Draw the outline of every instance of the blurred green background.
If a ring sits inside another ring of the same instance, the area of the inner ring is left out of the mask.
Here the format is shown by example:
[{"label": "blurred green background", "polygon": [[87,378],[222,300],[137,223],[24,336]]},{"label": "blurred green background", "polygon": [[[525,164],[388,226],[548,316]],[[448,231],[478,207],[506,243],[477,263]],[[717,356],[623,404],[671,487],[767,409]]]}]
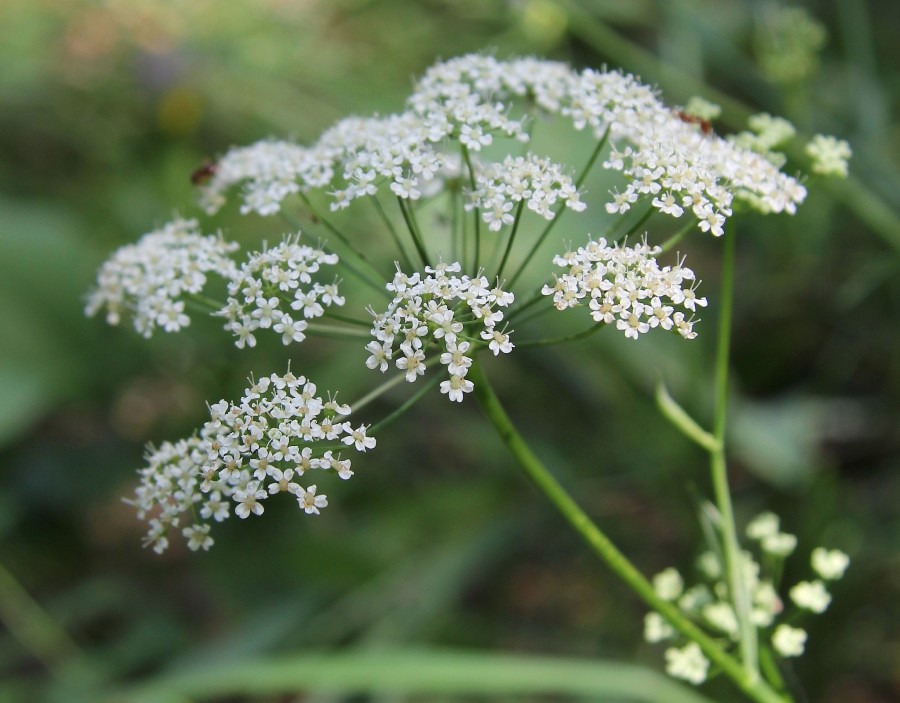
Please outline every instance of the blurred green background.
[{"label": "blurred green background", "polygon": [[[795,3],[807,12],[749,0],[461,0],[242,0],[233,2],[134,0],[3,0],[0,11],[0,549],[0,701],[99,701],[99,691],[186,666],[222,665],[301,649],[357,651],[423,645],[602,658],[660,666],[661,652],[641,641],[643,606],[598,563],[520,475],[472,402],[454,408],[436,394],[419,405],[414,420],[391,426],[319,520],[298,519],[293,506],[271,503],[263,520],[219,526],[213,551],[199,556],[174,547],[163,559],[139,547],[143,528],[120,498],[132,491],[145,442],[182,437],[204,420],[205,401],[236,396],[247,375],[284,368],[286,351],[272,344],[249,354],[234,349],[213,321],[198,321],[178,336],[143,341],[130,331],[83,318],[83,304],[97,267],[113,250],[170,219],[173,213],[197,214],[188,175],[207,158],[271,135],[309,141],[342,116],[399,110],[414,78],[437,59],[485,49],[502,57],[533,54],[586,66],[620,66],[659,86],[670,104],[701,94],[726,107],[718,131],[737,131],[750,111],[785,115],[804,133],[831,132],[853,143],[852,179],[816,189],[796,217],[751,217],[741,221],[734,364],[733,485],[739,520],[770,506],[801,542],[787,579],[806,578],[805,554],[820,544],[843,548],[854,561],[827,614],[809,622],[810,642],[790,673],[811,701],[851,703],[896,700],[900,693],[900,516],[900,324],[900,132],[896,118],[900,98],[899,3],[841,0]],[[709,494],[703,454],[670,428],[654,408],[651,391],[659,373],[692,413],[708,422],[714,333],[691,344],[649,337],[639,345],[604,334],[570,347],[518,352],[494,369],[499,391],[539,451],[601,525],[647,574],[672,565],[689,574],[700,538],[696,497]],[[354,349],[322,342],[292,352],[323,388],[340,388],[349,401],[373,385]],[[245,244],[280,237],[282,226],[229,209],[213,221]],[[683,244],[714,302],[720,242],[696,235]],[[715,682],[705,690],[719,700],[733,700],[733,689]],[[32,597],[50,618],[29,610]]]}]

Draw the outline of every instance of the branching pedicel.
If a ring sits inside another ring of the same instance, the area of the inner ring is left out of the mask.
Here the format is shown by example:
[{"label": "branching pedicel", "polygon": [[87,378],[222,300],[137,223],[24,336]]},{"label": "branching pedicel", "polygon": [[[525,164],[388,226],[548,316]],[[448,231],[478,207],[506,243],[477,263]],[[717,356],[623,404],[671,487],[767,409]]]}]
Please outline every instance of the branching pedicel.
[{"label": "branching pedicel", "polygon": [[[511,424],[477,360],[480,352],[508,355],[518,346],[538,346],[580,338],[608,326],[635,340],[654,329],[696,338],[694,313],[707,302],[697,292],[697,278],[680,255],[666,263],[659,259],[691,229],[721,236],[737,209],[794,213],[807,194],[799,179],[781,172],[786,158],[775,149],[794,132],[787,122],[764,114],[753,119],[749,131],[723,139],[712,131],[718,108],[697,98],[685,108],[667,108],[654,90],[620,71],[573,70],[564,64],[535,59],[503,60],[473,54],[436,65],[419,81],[402,114],[341,120],[310,146],[271,140],[231,150],[197,180],[202,208],[213,215],[239,185],[240,213],[267,216],[293,209],[308,212],[329,235],[330,243],[312,245],[294,230],[279,245],[250,254],[240,265],[232,258],[238,247],[221,236],[203,235],[197,220],[179,219],[119,250],[102,268],[87,305],[88,315],[105,309],[108,323],[117,325],[128,310],[139,333],[176,332],[189,324],[185,303],[199,301],[216,311],[240,348],[252,347],[268,329],[287,346],[314,335],[360,338],[361,363],[382,373],[401,372],[366,397],[366,403],[400,381],[415,382],[437,365],[441,392],[456,403],[473,393],[525,471],[607,564],[654,608],[646,623],[646,639],[659,642],[679,636],[688,643],[665,653],[669,673],[700,684],[714,665],[756,701],[790,700],[776,669],[756,650],[757,630],[768,630],[774,651],[784,658],[802,653],[806,633],[776,620],[782,604],[771,580],[761,580],[754,560],[739,550],[724,465],[724,384],[720,383],[716,433],[707,433],[666,395],[666,416],[711,453],[719,519],[717,550],[702,560],[714,585],[684,590],[681,577],[671,569],[650,582],[621,554],[548,472]],[[238,404],[222,401],[210,406],[210,420],[192,437],[150,449],[133,502],[150,527],[147,540],[158,553],[167,549],[170,533],[180,532],[193,550],[211,547],[210,522],[262,514],[264,501],[276,493],[290,493],[305,514],[316,515],[328,504],[312,474],[353,475],[340,450],[363,452],[376,446],[367,425],[349,422],[351,407],[319,396],[312,380],[289,372],[253,381]],[[396,247],[394,273],[315,208],[324,199],[333,213],[370,200]],[[593,135],[594,149],[578,172],[541,154],[522,153],[523,146],[551,115]],[[593,325],[583,332],[558,339],[513,342],[514,326],[550,309],[583,308]],[[847,143],[819,135],[809,144],[810,170],[819,175],[846,175]],[[557,254],[543,259],[537,256],[565,210],[585,214],[603,231],[590,235],[584,226],[570,225]],[[581,187],[596,162],[622,177],[609,196],[589,204]],[[830,599],[821,580],[797,584],[789,594],[799,607],[821,613]],[[766,552],[786,555],[795,547],[790,538],[756,524],[750,535]],[[823,578],[838,578],[847,564],[841,552],[815,551],[812,565]],[[657,220],[682,219],[687,225],[660,246],[642,226]],[[352,275],[377,294],[378,300],[345,300],[339,282]],[[717,370],[727,372],[729,290],[726,286]],[[214,303],[199,297],[211,273],[227,284],[227,300]],[[542,288],[523,291],[517,282],[528,267],[542,266]],[[450,224],[420,218],[426,207],[440,201]],[[546,223],[538,235],[521,233],[522,222],[533,217]],[[730,277],[734,249],[726,247],[724,271]],[[388,418],[409,409],[420,393]]]}]

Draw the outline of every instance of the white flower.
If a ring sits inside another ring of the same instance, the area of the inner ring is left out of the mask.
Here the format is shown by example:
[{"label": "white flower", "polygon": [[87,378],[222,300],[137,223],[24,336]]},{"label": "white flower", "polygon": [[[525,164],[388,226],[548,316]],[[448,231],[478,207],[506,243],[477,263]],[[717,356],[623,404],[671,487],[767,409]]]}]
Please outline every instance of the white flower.
[{"label": "white flower", "polygon": [[301,488],[297,495],[297,499],[300,506],[307,514],[320,514],[320,509],[327,507],[328,504],[326,495],[316,495],[316,485],[311,485],[305,490]]},{"label": "white flower", "polygon": [[749,539],[760,541],[768,537],[773,537],[779,533],[780,523],[778,516],[770,512],[764,512],[755,517],[746,527],[746,534]]},{"label": "white flower", "polygon": [[[468,55],[437,64],[426,72],[407,101],[407,110],[392,116],[342,119],[309,147],[271,140],[231,150],[216,163],[211,181],[201,189],[201,203],[210,213],[220,208],[230,187],[243,183],[241,212],[277,213],[284,198],[318,188],[332,197],[332,210],[346,207],[358,198],[376,196],[385,186],[400,198],[415,199],[440,189],[447,178],[459,178],[458,145],[482,154],[498,135],[528,141],[523,119],[514,119],[511,104],[527,99],[544,112],[569,118],[576,129],[589,128],[598,139],[607,135],[614,147],[603,167],[622,172],[628,182],[606,207],[611,213],[626,213],[642,194],[653,194],[655,207],[672,216],[681,216],[685,208],[677,200],[687,192],[702,228],[720,236],[736,197],[765,212],[794,212],[807,193],[797,180],[784,174],[770,149],[785,137],[787,122],[766,116],[751,121],[753,131],[725,140],[684,117],[688,113],[707,120],[716,112],[710,104],[693,101],[682,114],[665,106],[653,89],[632,76],[616,71],[574,70],[561,63],[527,59],[504,61],[481,55]],[[508,203],[526,201],[529,208],[548,218],[553,217],[552,205],[560,200],[577,212],[585,207],[568,177],[554,178],[555,165],[534,169],[535,156],[511,158],[512,164],[472,164],[480,178],[474,194],[491,229],[509,224]],[[828,164],[833,171],[842,151],[830,148]],[[490,175],[497,166],[503,175],[498,181]]]},{"label": "white flower", "polygon": [[644,622],[644,639],[649,643],[655,643],[670,639],[674,636],[675,632],[671,625],[657,612],[650,612],[645,615]]},{"label": "white flower", "polygon": [[682,594],[684,586],[683,580],[680,574],[676,569],[670,567],[655,575],[652,579],[654,590],[658,596],[664,600],[670,601],[674,601]]},{"label": "white flower", "polygon": [[377,341],[370,341],[365,348],[371,354],[366,361],[366,366],[371,369],[379,369],[382,373],[388,370],[388,363],[391,358],[391,352],[385,349],[383,345]]},{"label": "white flower", "polygon": [[398,359],[396,363],[397,368],[407,371],[405,375],[408,382],[413,382],[420,376],[424,374],[426,366],[424,362],[425,358],[424,352],[420,349],[405,354],[402,358]]},{"label": "white flower", "polygon": [[207,524],[198,524],[189,526],[183,529],[182,534],[188,541],[188,548],[193,551],[203,550],[208,551],[213,545],[214,541],[209,535],[210,526]]},{"label": "white flower", "polygon": [[825,611],[831,602],[831,597],[822,581],[817,580],[810,582],[803,581],[797,584],[790,590],[790,597],[798,607],[808,610],[815,613],[821,613]]},{"label": "white flower", "polygon": [[474,387],[473,383],[462,376],[452,374],[449,380],[441,382],[440,387],[441,394],[446,394],[451,401],[458,402],[462,402],[464,393],[468,393],[472,391]]},{"label": "white flower", "polygon": [[666,650],[665,655],[667,673],[673,677],[683,679],[696,685],[705,682],[709,666],[709,662],[702,652],[698,644],[691,642],[681,649],[673,647]]},{"label": "white flower", "polygon": [[366,436],[367,425],[360,425],[357,429],[353,429],[350,423],[344,423],[343,428],[346,435],[341,441],[347,445],[353,445],[356,451],[362,452],[375,447],[376,443],[375,438]]},{"label": "white flower", "polygon": [[781,624],[775,630],[772,636],[772,644],[775,650],[783,657],[794,657],[802,655],[804,651],[805,643],[807,639],[807,634],[802,628],[795,628],[785,624]]},{"label": "white flower", "polygon": [[267,495],[265,491],[259,488],[259,482],[255,481],[250,481],[245,488],[234,491],[234,499],[238,504],[234,512],[241,518],[245,520],[250,514],[261,515],[264,511],[264,507],[260,501],[265,499]]},{"label": "white flower", "polygon": [[772,624],[776,615],[783,611],[783,604],[777,592],[771,582],[767,581],[759,581],[753,591],[753,603],[754,607],[751,611],[751,621],[759,627],[767,627]]},{"label": "white flower", "polygon": [[717,579],[721,577],[722,569],[718,557],[711,551],[706,551],[701,553],[697,560],[697,565],[701,572],[706,575],[709,579]]},{"label": "white flower", "polygon": [[829,580],[837,580],[842,578],[850,562],[849,556],[839,550],[827,550],[821,547],[816,549],[812,552],[811,559],[812,568],[824,579]]},{"label": "white flower", "polygon": [[730,604],[722,601],[706,605],[702,610],[703,615],[709,623],[721,631],[736,639],[739,631],[737,618],[733,608]]},{"label": "white flower", "polygon": [[284,345],[294,342],[302,342],[306,338],[305,331],[309,324],[304,320],[294,320],[290,315],[285,313],[281,317],[280,321],[274,324],[272,328],[274,332],[282,334],[282,341]]},{"label": "white flower", "polygon": [[853,153],[849,143],[843,140],[839,140],[832,136],[820,135],[815,135],[811,141],[806,146],[806,152],[813,160],[812,171],[817,174],[827,176],[835,176],[843,178],[848,177],[848,162]]},{"label": "white flower", "polygon": [[761,546],[763,551],[769,554],[780,557],[785,557],[791,554],[796,547],[797,539],[795,535],[780,532],[772,535],[768,535],[761,540]]}]

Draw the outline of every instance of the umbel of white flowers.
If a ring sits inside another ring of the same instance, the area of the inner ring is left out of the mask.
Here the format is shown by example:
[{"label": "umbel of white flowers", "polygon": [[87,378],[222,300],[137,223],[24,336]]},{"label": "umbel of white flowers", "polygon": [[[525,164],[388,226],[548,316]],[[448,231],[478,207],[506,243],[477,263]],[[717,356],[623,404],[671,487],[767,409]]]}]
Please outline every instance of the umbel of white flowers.
[{"label": "umbel of white flowers", "polygon": [[[503,61],[487,55],[468,55],[437,64],[425,73],[399,114],[341,120],[309,146],[274,139],[230,150],[208,171],[209,181],[200,187],[200,204],[211,215],[237,187],[241,213],[271,216],[290,204],[313,208],[310,198],[327,199],[333,212],[351,207],[359,200],[397,200],[423,265],[420,270],[400,270],[384,285],[391,299],[385,311],[370,300],[348,302],[340,288],[342,274],[369,260],[359,253],[369,242],[342,240],[352,261],[302,240],[295,230],[279,244],[234,260],[237,245],[205,232],[197,220],[178,218],[119,250],[102,266],[85,310],[91,315],[104,311],[113,326],[129,314],[138,333],[177,332],[190,324],[190,305],[210,305],[202,295],[210,277],[221,277],[228,295],[215,311],[239,348],[254,348],[259,335],[274,334],[288,346],[325,331],[316,320],[325,316],[346,324],[333,310],[342,305],[370,313],[372,337],[360,362],[383,373],[393,366],[413,383],[434,363],[447,375],[439,391],[458,403],[474,388],[467,375],[478,350],[507,355],[515,348],[508,322],[521,298],[502,277],[506,257],[531,262],[511,245],[533,246],[515,234],[522,217],[536,217],[554,223],[564,211],[596,213],[613,220],[641,204],[667,218],[683,218],[703,231],[722,236],[737,201],[760,211],[793,213],[807,194],[799,179],[780,171],[786,159],[774,149],[794,132],[787,122],[766,115],[755,118],[750,131],[724,139],[708,128],[716,107],[699,100],[684,110],[668,108],[651,87],[620,71],[574,70],[565,64],[530,58]],[[310,514],[326,505],[313,484],[304,488],[295,480],[310,469],[329,469],[346,478],[350,467],[328,450],[315,455],[314,442],[339,440],[360,449],[372,444],[364,430],[333,421],[345,406],[328,406],[282,376],[272,376],[265,390],[250,390],[238,406],[212,406],[212,419],[194,437],[151,449],[134,504],[151,525],[149,543],[164,550],[170,530],[178,527],[194,549],[210,546],[208,519],[221,520],[232,502],[239,517],[262,513],[263,499],[272,492],[290,492]],[[591,237],[582,230],[577,236],[584,246],[565,250],[543,263],[545,288],[522,307],[544,299],[559,311],[582,306],[598,326],[611,326],[633,340],[655,328],[695,338],[693,313],[707,301],[696,293],[697,278],[681,258],[667,266],[656,260],[662,251],[638,233],[638,245]],[[555,117],[593,135],[601,166],[622,176],[618,187],[591,205],[572,177],[574,169],[538,154],[520,152],[538,118]],[[462,208],[485,229],[484,249],[506,242],[506,253],[496,270],[486,270],[460,255],[433,265],[434,234],[415,225],[415,209],[441,195],[463,198]],[[847,144],[830,138],[818,138],[809,147],[815,173],[846,173]],[[216,439],[229,422],[225,436],[241,438],[221,455]]]},{"label": "umbel of white flowers", "polygon": [[316,385],[304,377],[288,373],[284,375],[273,374],[250,384],[237,405],[223,400],[210,407],[210,418],[195,436],[147,450],[147,466],[139,472],[141,480],[132,503],[149,526],[146,542],[160,554],[168,548],[170,531],[179,530],[192,550],[209,549],[214,542],[209,533],[211,521],[221,522],[234,514],[241,518],[263,514],[266,499],[282,492],[294,498],[305,514],[316,515],[328,504],[326,496],[317,492],[317,485],[308,483],[309,475],[332,473],[345,480],[353,476],[350,459],[341,458],[341,451],[326,447],[340,446],[362,453],[376,446],[375,438],[367,436],[365,424],[355,427],[349,422],[350,406],[318,396]]},{"label": "umbel of white flowers", "polygon": [[[746,536],[758,545],[765,558],[758,561],[749,550],[742,552],[742,576],[751,604],[749,619],[752,626],[766,632],[775,654],[785,658],[803,655],[807,634],[804,629],[777,620],[790,614],[792,622],[798,613],[786,613],[783,599],[779,594],[772,573],[764,573],[760,563],[766,564],[770,572],[780,572],[784,561],[796,549],[797,539],[794,535],[781,531],[779,516],[766,511],[753,519],[746,527]],[[729,590],[723,579],[724,569],[714,552],[704,552],[698,560],[698,567],[705,580],[687,589],[679,572],[673,568],[666,569],[653,577],[653,586],[658,596],[677,605],[683,612],[718,635],[734,642],[739,638],[738,617],[729,598]],[[644,625],[644,639],[651,643],[666,642],[670,644],[665,653],[666,669],[670,675],[698,684],[706,679],[709,662],[697,646],[692,642],[679,646],[677,633],[657,612],[646,614]],[[832,600],[824,581],[838,581],[849,565],[849,557],[839,550],[828,550],[820,547],[811,552],[810,565],[818,578],[811,581],[801,581],[788,590],[789,598],[801,612],[820,614],[826,610]]]}]

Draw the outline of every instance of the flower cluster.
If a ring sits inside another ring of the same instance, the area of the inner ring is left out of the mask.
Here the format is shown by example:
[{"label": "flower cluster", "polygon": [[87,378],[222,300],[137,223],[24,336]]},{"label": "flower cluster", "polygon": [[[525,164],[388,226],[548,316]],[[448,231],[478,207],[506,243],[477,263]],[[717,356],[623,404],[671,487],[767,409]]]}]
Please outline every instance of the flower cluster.
[{"label": "flower cluster", "polygon": [[175,332],[191,323],[185,311],[184,295],[200,293],[207,281],[206,273],[213,272],[227,279],[235,272],[235,265],[228,255],[238,248],[238,244],[225,242],[220,236],[202,235],[196,220],[176,219],[160,229],[144,235],[137,243],[120,248],[102,266],[98,274],[97,287],[89,294],[85,313],[92,316],[105,307],[107,311],[106,320],[111,325],[118,325],[125,309],[133,310],[133,327],[148,339],[158,326],[167,332]]},{"label": "flower cluster", "polygon": [[227,304],[216,314],[227,319],[225,329],[237,337],[236,345],[240,348],[256,345],[255,332],[261,329],[271,329],[280,335],[284,344],[303,341],[308,324],[306,320],[323,316],[325,307],[344,305],[344,299],[339,293],[337,280],[325,285],[312,279],[322,266],[332,266],[338,263],[338,256],[310,246],[299,244],[299,233],[273,248],[253,253],[229,281]]},{"label": "flower cluster", "polygon": [[472,363],[472,354],[477,346],[486,342],[494,355],[511,352],[513,345],[508,332],[497,328],[503,317],[502,309],[514,302],[513,294],[491,286],[485,277],[454,276],[461,271],[460,263],[426,266],[424,279],[418,272],[408,275],[399,270],[387,289],[395,294],[385,313],[378,314],[370,310],[374,318],[372,333],[375,339],[367,344],[366,349],[370,354],[366,362],[367,367],[385,372],[392,360],[398,369],[405,371],[406,381],[413,382],[426,371],[426,352],[433,342],[441,347],[440,363],[446,366],[450,379],[441,383],[441,391],[452,401],[461,402],[464,394],[473,390],[473,383],[465,378]]},{"label": "flower cluster", "polygon": [[[824,612],[830,604],[831,597],[824,582],[841,579],[849,563],[849,557],[838,550],[827,550],[823,548],[816,548],[811,555],[811,567],[820,578],[810,581],[801,581],[790,589],[789,596],[797,607],[818,614]],[[780,520],[774,513],[766,512],[756,517],[747,527],[747,537],[759,542],[763,552],[778,558],[783,558],[792,553],[796,544],[796,536],[780,531]]]},{"label": "flower cluster", "polygon": [[[568,117],[576,129],[590,128],[598,139],[609,137],[614,145],[604,167],[622,172],[628,179],[623,191],[615,193],[607,208],[612,213],[624,213],[643,197],[661,212],[678,217],[691,210],[701,229],[720,236],[736,196],[767,212],[793,212],[806,195],[801,183],[779,171],[780,166],[745,145],[716,136],[664,105],[654,90],[630,75],[615,71],[575,71],[564,64],[528,58],[506,61],[483,55],[468,55],[437,64],[425,73],[407,102],[407,111],[383,117],[344,119],[327,131],[310,148],[272,140],[228,152],[217,165],[212,179],[202,190],[201,201],[210,212],[222,206],[225,191],[235,184],[245,183],[242,211],[267,215],[277,212],[283,199],[294,193],[323,188],[332,196],[332,209],[344,208],[357,198],[377,195],[384,184],[399,198],[414,201],[430,190],[449,159],[462,151],[481,152],[499,136],[527,142],[524,121],[535,111]],[[509,196],[497,200],[476,194],[493,229],[509,223]],[[575,208],[580,202],[572,189],[561,182],[559,197]],[[491,182],[501,165],[487,163],[482,166],[481,182]],[[549,216],[540,199],[522,195],[536,212]],[[525,113],[521,118],[512,116],[522,103]]]},{"label": "flower cluster", "polygon": [[244,196],[240,214],[254,212],[264,216],[277,213],[284,198],[301,190],[317,187],[326,187],[334,177],[332,159],[322,151],[305,148],[285,141],[275,140],[265,140],[249,146],[231,149],[215,166],[212,178],[200,191],[200,204],[210,214],[219,210],[226,202],[224,192],[235,184],[244,183]]},{"label": "flower cluster", "polygon": [[342,209],[358,198],[377,195],[381,186],[386,184],[392,195],[405,200],[418,200],[444,167],[447,158],[431,144],[436,135],[430,133],[428,127],[416,116],[409,112],[380,118],[349,118],[341,121],[323,134],[315,148],[333,155],[340,178],[335,179],[329,194],[332,198],[331,210]]},{"label": "flower cluster", "polygon": [[[740,622],[730,598],[730,590],[725,581],[725,570],[720,558],[711,552],[706,552],[698,559],[698,567],[705,580],[687,589],[681,576],[674,568],[665,569],[653,578],[654,589],[659,597],[675,604],[692,619],[734,642],[740,638]],[[777,582],[772,576],[764,576],[760,564],[748,550],[740,554],[743,584],[749,596],[749,622],[753,627],[768,630],[774,651],[783,657],[794,657],[803,654],[807,634],[803,629],[775,621],[784,612],[784,603],[777,590]],[[771,513],[762,513],[747,526],[747,537],[759,544],[773,573],[780,573],[784,558],[792,552],[797,543],[794,536],[780,531],[778,517]],[[667,670],[670,675],[696,683],[704,681],[709,663],[693,642],[684,647],[672,646],[666,651]],[[798,608],[815,613],[822,613],[830,602],[830,597],[822,580],[799,582],[789,590],[790,598]],[[821,579],[834,580],[841,578],[849,563],[849,557],[841,551],[818,548],[812,552],[811,566]],[[676,632],[659,613],[651,612],[645,616],[644,639],[652,643],[676,640]]]},{"label": "flower cluster", "polygon": [[[632,247],[615,245],[611,247],[603,237],[583,247],[555,256],[554,264],[568,268],[568,272],[556,278],[555,286],[545,285],[541,293],[553,296],[553,304],[559,310],[575,307],[587,299],[592,318],[599,323],[614,324],[627,337],[634,339],[654,328],[676,331],[686,339],[694,339],[693,319],[686,317],[685,311],[695,312],[698,306],[706,306],[706,299],[697,297],[695,291],[695,274],[680,261],[673,266],[660,267],[655,257],[661,251],[644,243]],[[693,282],[692,287],[685,287],[684,282]],[[678,305],[684,310],[675,310]]]},{"label": "flower cluster", "polygon": [[554,207],[558,201],[564,202],[566,206],[575,211],[583,211],[586,207],[570,177],[564,174],[560,166],[548,160],[529,155],[528,157],[506,157],[502,163],[489,163],[476,178],[476,188],[466,209],[480,208],[483,219],[494,232],[514,222],[513,207],[524,201],[530,210],[548,220],[555,218]]},{"label": "flower cluster", "polygon": [[827,176],[834,176],[844,178],[848,177],[848,162],[853,153],[849,144],[844,140],[839,140],[832,136],[820,135],[815,135],[806,148],[806,152],[813,160],[812,171],[817,174]]},{"label": "flower cluster", "polygon": [[132,504],[138,508],[139,518],[150,523],[146,541],[158,554],[167,550],[171,530],[180,530],[191,550],[208,549],[213,545],[209,521],[222,522],[233,513],[241,518],[264,513],[263,501],[279,492],[292,495],[306,514],[318,514],[328,503],[315,484],[304,486],[298,481],[309,471],[333,473],[346,480],[353,475],[350,459],[343,459],[337,449],[343,445],[362,453],[374,447],[377,440],[368,436],[366,424],[354,428],[349,421],[350,407],[317,395],[316,385],[304,377],[288,373],[282,376],[274,374],[251,384],[237,405],[223,400],[210,407],[211,418],[194,437],[150,448]]}]

